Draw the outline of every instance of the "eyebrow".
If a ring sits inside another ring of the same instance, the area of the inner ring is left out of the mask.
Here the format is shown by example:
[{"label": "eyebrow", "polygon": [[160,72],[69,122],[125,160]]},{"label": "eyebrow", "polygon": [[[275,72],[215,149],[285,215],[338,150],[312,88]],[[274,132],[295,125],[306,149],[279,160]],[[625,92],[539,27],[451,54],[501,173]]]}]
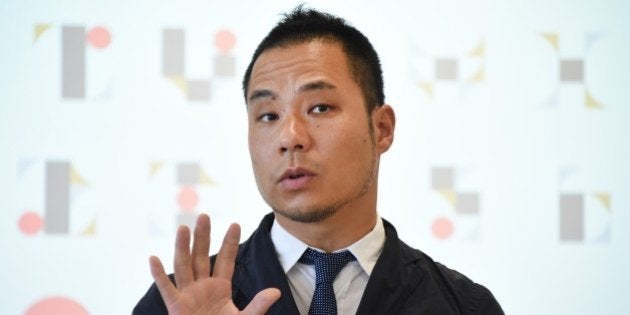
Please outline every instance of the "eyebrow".
[{"label": "eyebrow", "polygon": [[[336,88],[336,86],[326,81],[322,80],[317,80],[319,81],[310,82],[303,85],[299,87],[298,92],[302,93],[315,90],[334,89]],[[259,99],[265,98],[269,98],[274,99],[278,96],[275,92],[267,89],[261,90],[256,90],[252,92],[248,99],[248,104]]]},{"label": "eyebrow", "polygon": [[298,90],[299,92],[303,92],[315,90],[331,89],[335,89],[337,87],[332,84],[326,81],[322,80],[318,80],[318,81],[311,82],[301,86]]},{"label": "eyebrow", "polygon": [[265,98],[270,98],[275,99],[278,95],[270,90],[256,90],[252,92],[252,93],[249,97],[248,101],[249,100],[248,104],[258,99]]}]

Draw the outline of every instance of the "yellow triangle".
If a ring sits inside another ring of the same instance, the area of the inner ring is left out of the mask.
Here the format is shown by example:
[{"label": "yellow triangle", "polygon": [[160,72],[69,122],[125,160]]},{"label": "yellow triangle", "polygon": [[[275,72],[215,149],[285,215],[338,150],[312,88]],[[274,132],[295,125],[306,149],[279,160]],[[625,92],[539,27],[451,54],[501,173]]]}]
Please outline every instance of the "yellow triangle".
[{"label": "yellow triangle", "polygon": [[468,79],[469,82],[476,82],[474,83],[482,82],[485,78],[485,69],[482,65],[477,71],[477,72]]},{"label": "yellow triangle", "polygon": [[611,197],[609,193],[596,193],[595,192],[594,197],[597,198],[608,211],[611,212]]},{"label": "yellow triangle", "polygon": [[85,228],[81,234],[81,235],[86,236],[94,236],[96,231],[96,220],[94,219],[93,218],[89,225]]},{"label": "yellow triangle", "polygon": [[215,186],[216,184],[216,182],[209,177],[202,169],[200,172],[199,184],[209,186]]},{"label": "yellow triangle", "polygon": [[540,35],[544,38],[551,44],[555,51],[558,51],[559,49],[559,38],[557,33],[543,33]]},{"label": "yellow triangle", "polygon": [[585,91],[585,107],[589,109],[603,109],[603,105],[600,103],[595,99],[594,98],[586,88]]},{"label": "yellow triangle", "polygon": [[50,23],[39,23],[41,24],[36,24],[34,28],[33,39],[34,44],[43,34],[45,32],[53,25]]},{"label": "yellow triangle", "polygon": [[164,161],[154,161],[150,163],[149,178],[151,178],[161,170],[165,163]]},{"label": "yellow triangle", "polygon": [[455,207],[457,200],[457,195],[455,191],[454,190],[446,189],[442,189],[437,191],[447,200],[452,207]]},{"label": "yellow triangle", "polygon": [[420,88],[427,94],[429,98],[432,98],[433,96],[433,85],[429,82],[420,82],[419,85]]},{"label": "yellow triangle", "polygon": [[87,181],[83,178],[73,166],[71,166],[70,171],[70,181],[72,185],[83,186],[88,186],[88,185]]},{"label": "yellow triangle", "polygon": [[468,56],[473,57],[483,58],[485,54],[485,44],[484,40],[481,40],[477,46],[472,50],[468,53]]},{"label": "yellow triangle", "polygon": [[185,94],[187,94],[188,90],[188,85],[186,80],[181,76],[170,76],[169,79]]}]

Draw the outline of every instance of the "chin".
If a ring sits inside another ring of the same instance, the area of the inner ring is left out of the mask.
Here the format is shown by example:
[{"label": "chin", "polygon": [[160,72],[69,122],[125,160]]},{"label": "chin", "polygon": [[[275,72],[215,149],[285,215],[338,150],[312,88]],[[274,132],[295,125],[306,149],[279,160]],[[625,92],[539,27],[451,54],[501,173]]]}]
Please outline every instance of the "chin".
[{"label": "chin", "polygon": [[314,223],[323,221],[328,218],[334,215],[337,211],[339,207],[333,206],[329,206],[327,207],[321,207],[313,209],[285,209],[273,208],[274,213],[278,215],[282,216],[292,221],[303,223]]}]

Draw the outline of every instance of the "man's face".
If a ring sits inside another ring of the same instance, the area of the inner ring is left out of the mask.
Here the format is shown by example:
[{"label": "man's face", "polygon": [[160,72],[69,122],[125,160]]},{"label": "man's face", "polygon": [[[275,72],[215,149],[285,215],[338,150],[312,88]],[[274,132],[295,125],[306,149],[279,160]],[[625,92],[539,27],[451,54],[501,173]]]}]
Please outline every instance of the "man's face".
[{"label": "man's face", "polygon": [[259,56],[253,68],[248,90],[249,147],[254,173],[260,193],[265,200],[278,214],[299,222],[314,222],[322,220],[342,209],[352,209],[375,203],[377,170],[379,150],[375,145],[374,135],[365,107],[363,95],[360,88],[352,78],[345,54],[339,44],[317,40],[268,50]]}]

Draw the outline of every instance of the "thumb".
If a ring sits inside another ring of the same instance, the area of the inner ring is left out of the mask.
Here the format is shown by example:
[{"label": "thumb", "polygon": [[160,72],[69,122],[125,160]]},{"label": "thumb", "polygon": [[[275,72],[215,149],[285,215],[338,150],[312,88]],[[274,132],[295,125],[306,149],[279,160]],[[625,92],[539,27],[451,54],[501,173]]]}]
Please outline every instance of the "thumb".
[{"label": "thumb", "polygon": [[279,290],[275,288],[268,288],[258,293],[249,304],[242,312],[242,314],[250,315],[265,314],[271,306],[275,302],[280,298],[281,294]]}]

